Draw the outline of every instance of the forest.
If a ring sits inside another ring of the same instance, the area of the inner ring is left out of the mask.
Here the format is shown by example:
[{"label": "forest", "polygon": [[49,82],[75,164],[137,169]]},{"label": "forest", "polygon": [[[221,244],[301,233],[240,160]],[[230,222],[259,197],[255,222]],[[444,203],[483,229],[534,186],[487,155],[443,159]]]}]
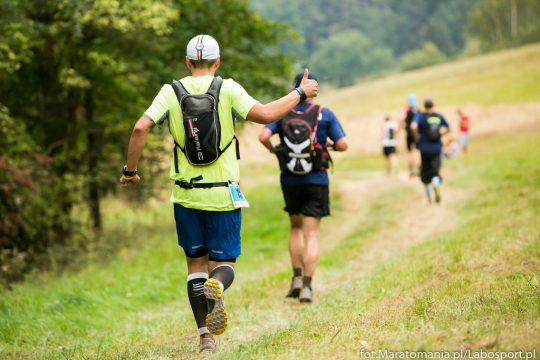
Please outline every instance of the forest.
[{"label": "forest", "polygon": [[540,41],[540,27],[537,20],[540,13],[540,2],[527,0],[459,0],[441,1],[419,0],[402,1],[398,0],[346,0],[333,2],[324,0],[271,1],[252,0],[254,7],[269,19],[291,25],[299,34],[298,38],[282,43],[282,48],[296,55],[303,65],[309,65],[322,79],[339,87],[351,85],[363,78],[424,67],[458,58],[532,42]]}]

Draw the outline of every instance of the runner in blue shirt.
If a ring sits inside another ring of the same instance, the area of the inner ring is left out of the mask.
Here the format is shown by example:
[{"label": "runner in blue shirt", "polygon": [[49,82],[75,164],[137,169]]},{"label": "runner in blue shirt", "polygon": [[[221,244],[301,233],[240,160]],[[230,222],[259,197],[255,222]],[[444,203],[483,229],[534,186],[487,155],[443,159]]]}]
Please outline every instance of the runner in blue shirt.
[{"label": "runner in blue shirt", "polygon": [[423,182],[429,203],[431,200],[431,192],[430,187],[432,187],[435,196],[435,200],[438,204],[441,200],[440,190],[441,178],[439,173],[441,166],[441,161],[443,145],[441,139],[443,135],[449,132],[449,125],[445,118],[440,114],[434,111],[434,104],[432,100],[426,99],[424,103],[425,112],[418,114],[411,125],[411,129],[413,130],[418,141],[417,146],[421,155],[421,181]]},{"label": "runner in blue shirt", "polygon": [[[328,165],[320,167],[317,160],[313,160],[313,168],[304,161],[308,153],[298,154],[296,166],[306,165],[311,170],[304,174],[298,174],[292,166],[290,160],[294,163],[295,159],[287,160],[293,171],[284,168],[286,164],[280,164],[282,169],[280,177],[282,190],[286,206],[284,210],[289,214],[291,227],[289,239],[289,250],[293,271],[291,287],[286,297],[299,298],[300,302],[313,302],[313,293],[311,283],[319,253],[319,233],[321,218],[330,215],[329,196],[329,179],[326,169]],[[312,102],[313,98],[309,98],[298,104],[288,116],[265,127],[259,138],[262,144],[272,153],[280,152],[286,141],[287,124],[291,118],[298,123],[304,121],[299,119],[312,117],[314,126],[309,133],[312,137],[313,146],[323,158],[328,156],[328,146],[332,147],[336,151],[345,151],[348,147],[343,130],[336,116],[330,109],[321,107]],[[278,134],[282,145],[275,147],[270,140],[273,134]],[[301,79],[300,74],[295,77],[294,87]],[[317,79],[310,72],[309,79]]]}]

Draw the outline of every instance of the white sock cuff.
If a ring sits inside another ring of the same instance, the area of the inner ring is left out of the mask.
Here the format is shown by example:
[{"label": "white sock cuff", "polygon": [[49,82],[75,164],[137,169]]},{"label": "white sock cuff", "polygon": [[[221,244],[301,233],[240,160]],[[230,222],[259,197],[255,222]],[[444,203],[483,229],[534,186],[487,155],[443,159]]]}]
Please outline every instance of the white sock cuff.
[{"label": "white sock cuff", "polygon": [[195,272],[187,275],[187,280],[188,282],[192,280],[199,279],[208,279],[208,274],[204,272]]},{"label": "white sock cuff", "polygon": [[224,267],[225,266],[231,268],[233,271],[234,273],[234,267],[232,265],[228,264],[221,264],[217,266],[216,266],[213,271],[218,268],[220,267]]},{"label": "white sock cuff", "polygon": [[207,327],[200,327],[202,328],[198,328],[198,332],[199,336],[200,336],[204,334],[209,333],[209,331]]}]

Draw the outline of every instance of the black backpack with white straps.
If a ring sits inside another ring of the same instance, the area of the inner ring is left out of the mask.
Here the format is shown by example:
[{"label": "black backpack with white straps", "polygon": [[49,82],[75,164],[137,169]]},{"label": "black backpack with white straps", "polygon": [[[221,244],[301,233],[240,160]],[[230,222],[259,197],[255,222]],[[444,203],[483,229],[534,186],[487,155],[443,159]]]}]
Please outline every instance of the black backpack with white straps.
[{"label": "black backpack with white straps", "polygon": [[319,171],[326,170],[331,160],[328,153],[317,141],[317,130],[320,119],[322,115],[320,105],[311,104],[305,111],[292,111],[282,119],[282,126],[283,142],[276,148],[276,152],[280,165],[282,171],[289,172],[298,175],[305,175],[313,171]]}]

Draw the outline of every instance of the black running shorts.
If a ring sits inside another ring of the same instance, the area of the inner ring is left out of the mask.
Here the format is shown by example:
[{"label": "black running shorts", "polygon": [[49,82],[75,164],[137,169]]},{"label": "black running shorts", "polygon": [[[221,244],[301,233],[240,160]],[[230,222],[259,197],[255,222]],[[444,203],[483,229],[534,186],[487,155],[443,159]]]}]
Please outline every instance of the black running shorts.
[{"label": "black running shorts", "polygon": [[290,214],[288,215],[301,215],[318,218],[324,217],[330,215],[329,200],[329,187],[326,185],[294,185],[292,186],[282,186],[282,190],[285,202],[285,206],[284,210]]},{"label": "black running shorts", "polygon": [[389,157],[391,154],[395,154],[396,152],[396,147],[394,146],[387,146],[383,147],[383,154],[385,157]]},{"label": "black running shorts", "polygon": [[429,184],[434,176],[438,176],[440,177],[439,173],[441,166],[441,153],[425,153],[421,152],[421,179],[424,184]]}]

